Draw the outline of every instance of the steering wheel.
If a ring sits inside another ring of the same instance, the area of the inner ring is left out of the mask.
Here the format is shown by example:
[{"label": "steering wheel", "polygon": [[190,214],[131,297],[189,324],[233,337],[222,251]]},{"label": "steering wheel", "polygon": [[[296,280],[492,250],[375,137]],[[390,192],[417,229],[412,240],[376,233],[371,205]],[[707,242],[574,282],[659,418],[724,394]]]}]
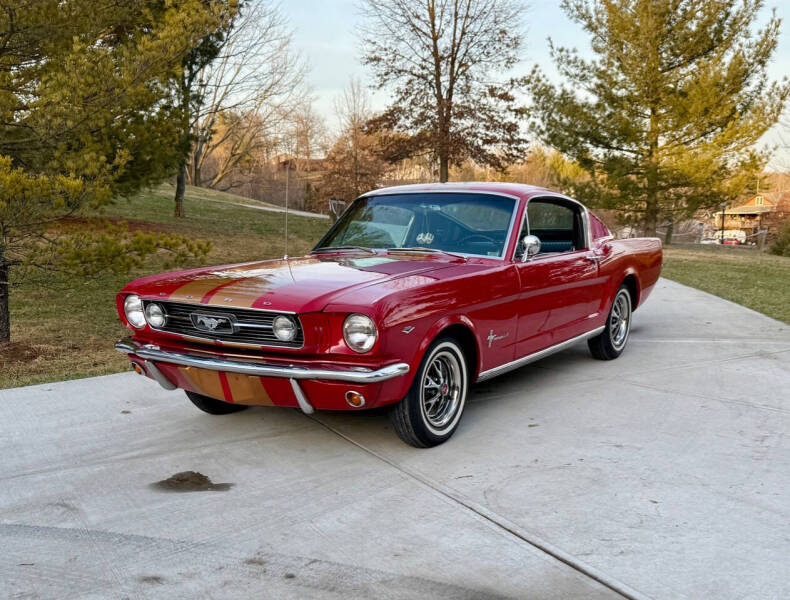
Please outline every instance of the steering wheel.
[{"label": "steering wheel", "polygon": [[462,245],[467,242],[471,241],[475,239],[482,239],[483,241],[491,243],[492,245],[496,245],[497,241],[485,235],[477,233],[478,234],[472,234],[458,241],[458,245]]}]

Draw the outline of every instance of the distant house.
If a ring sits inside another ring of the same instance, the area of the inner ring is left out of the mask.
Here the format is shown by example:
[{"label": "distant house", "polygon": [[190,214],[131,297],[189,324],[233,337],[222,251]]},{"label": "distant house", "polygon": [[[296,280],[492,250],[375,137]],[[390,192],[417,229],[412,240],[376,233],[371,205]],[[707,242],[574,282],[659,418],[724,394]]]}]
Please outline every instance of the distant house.
[{"label": "distant house", "polygon": [[[756,194],[743,205],[728,207],[724,210],[724,230],[739,230],[744,232],[747,236],[751,236],[768,227],[773,220],[768,217],[775,212],[778,204],[775,193]],[[717,212],[712,215],[715,222],[715,227],[718,232],[722,227],[722,212]]]}]

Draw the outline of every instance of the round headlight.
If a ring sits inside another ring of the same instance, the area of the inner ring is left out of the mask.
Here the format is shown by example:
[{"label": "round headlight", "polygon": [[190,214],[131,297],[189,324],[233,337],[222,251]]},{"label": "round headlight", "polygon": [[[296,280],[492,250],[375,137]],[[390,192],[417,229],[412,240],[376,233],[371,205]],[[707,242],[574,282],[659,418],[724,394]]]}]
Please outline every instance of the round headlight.
[{"label": "round headlight", "polygon": [[164,326],[166,321],[166,316],[162,307],[156,303],[149,303],[145,309],[146,320],[151,327],[160,328]]},{"label": "round headlight", "polygon": [[143,310],[143,305],[141,299],[136,295],[128,295],[124,301],[124,311],[127,321],[134,327],[139,329],[145,326],[146,322]]},{"label": "round headlight", "polygon": [[374,322],[368,316],[361,314],[353,314],[346,317],[343,327],[343,333],[346,344],[353,350],[360,353],[369,351],[375,343],[377,336],[377,331]]},{"label": "round headlight", "polygon": [[297,331],[297,327],[294,321],[290,317],[279,315],[272,321],[273,333],[278,339],[286,342],[291,341],[296,337]]}]

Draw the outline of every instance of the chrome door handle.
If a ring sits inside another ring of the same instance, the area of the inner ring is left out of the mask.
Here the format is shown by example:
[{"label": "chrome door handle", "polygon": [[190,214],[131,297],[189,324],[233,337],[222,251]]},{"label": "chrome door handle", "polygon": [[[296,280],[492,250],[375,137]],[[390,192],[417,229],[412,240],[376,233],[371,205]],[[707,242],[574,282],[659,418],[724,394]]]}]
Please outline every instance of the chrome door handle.
[{"label": "chrome door handle", "polygon": [[601,257],[597,255],[586,255],[585,258],[590,261],[594,263],[599,263],[597,262],[601,260]]}]

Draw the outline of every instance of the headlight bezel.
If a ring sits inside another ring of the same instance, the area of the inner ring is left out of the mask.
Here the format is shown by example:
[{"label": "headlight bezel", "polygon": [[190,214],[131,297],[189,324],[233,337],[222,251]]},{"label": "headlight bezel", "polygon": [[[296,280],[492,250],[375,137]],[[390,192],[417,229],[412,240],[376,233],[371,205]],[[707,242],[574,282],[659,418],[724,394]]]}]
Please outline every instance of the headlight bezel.
[{"label": "headlight bezel", "polygon": [[[280,314],[275,317],[272,321],[272,332],[279,342],[287,343],[293,341],[297,336],[299,328],[295,320],[289,316]],[[291,334],[290,336],[282,337],[278,334],[278,329],[277,322],[280,321],[287,321],[290,327]]]},{"label": "headlight bezel", "polygon": [[[146,321],[150,327],[158,329],[164,327],[167,321],[167,315],[163,307],[159,303],[151,302],[144,308],[144,314]],[[161,317],[161,322],[154,322],[155,317]],[[159,311],[157,315],[153,316],[149,313]]]},{"label": "headlight bezel", "polygon": [[[352,313],[347,316],[342,324],[343,336],[346,346],[355,352],[362,354],[370,352],[374,347],[378,339],[378,331],[374,320],[370,317],[362,313]],[[353,336],[357,336],[357,341],[352,341]],[[364,336],[364,340],[359,339],[360,336]]]},{"label": "headlight bezel", "polygon": [[123,305],[124,315],[128,324],[136,329],[141,329],[145,327],[147,323],[142,300],[137,294],[130,294],[125,297]]}]

